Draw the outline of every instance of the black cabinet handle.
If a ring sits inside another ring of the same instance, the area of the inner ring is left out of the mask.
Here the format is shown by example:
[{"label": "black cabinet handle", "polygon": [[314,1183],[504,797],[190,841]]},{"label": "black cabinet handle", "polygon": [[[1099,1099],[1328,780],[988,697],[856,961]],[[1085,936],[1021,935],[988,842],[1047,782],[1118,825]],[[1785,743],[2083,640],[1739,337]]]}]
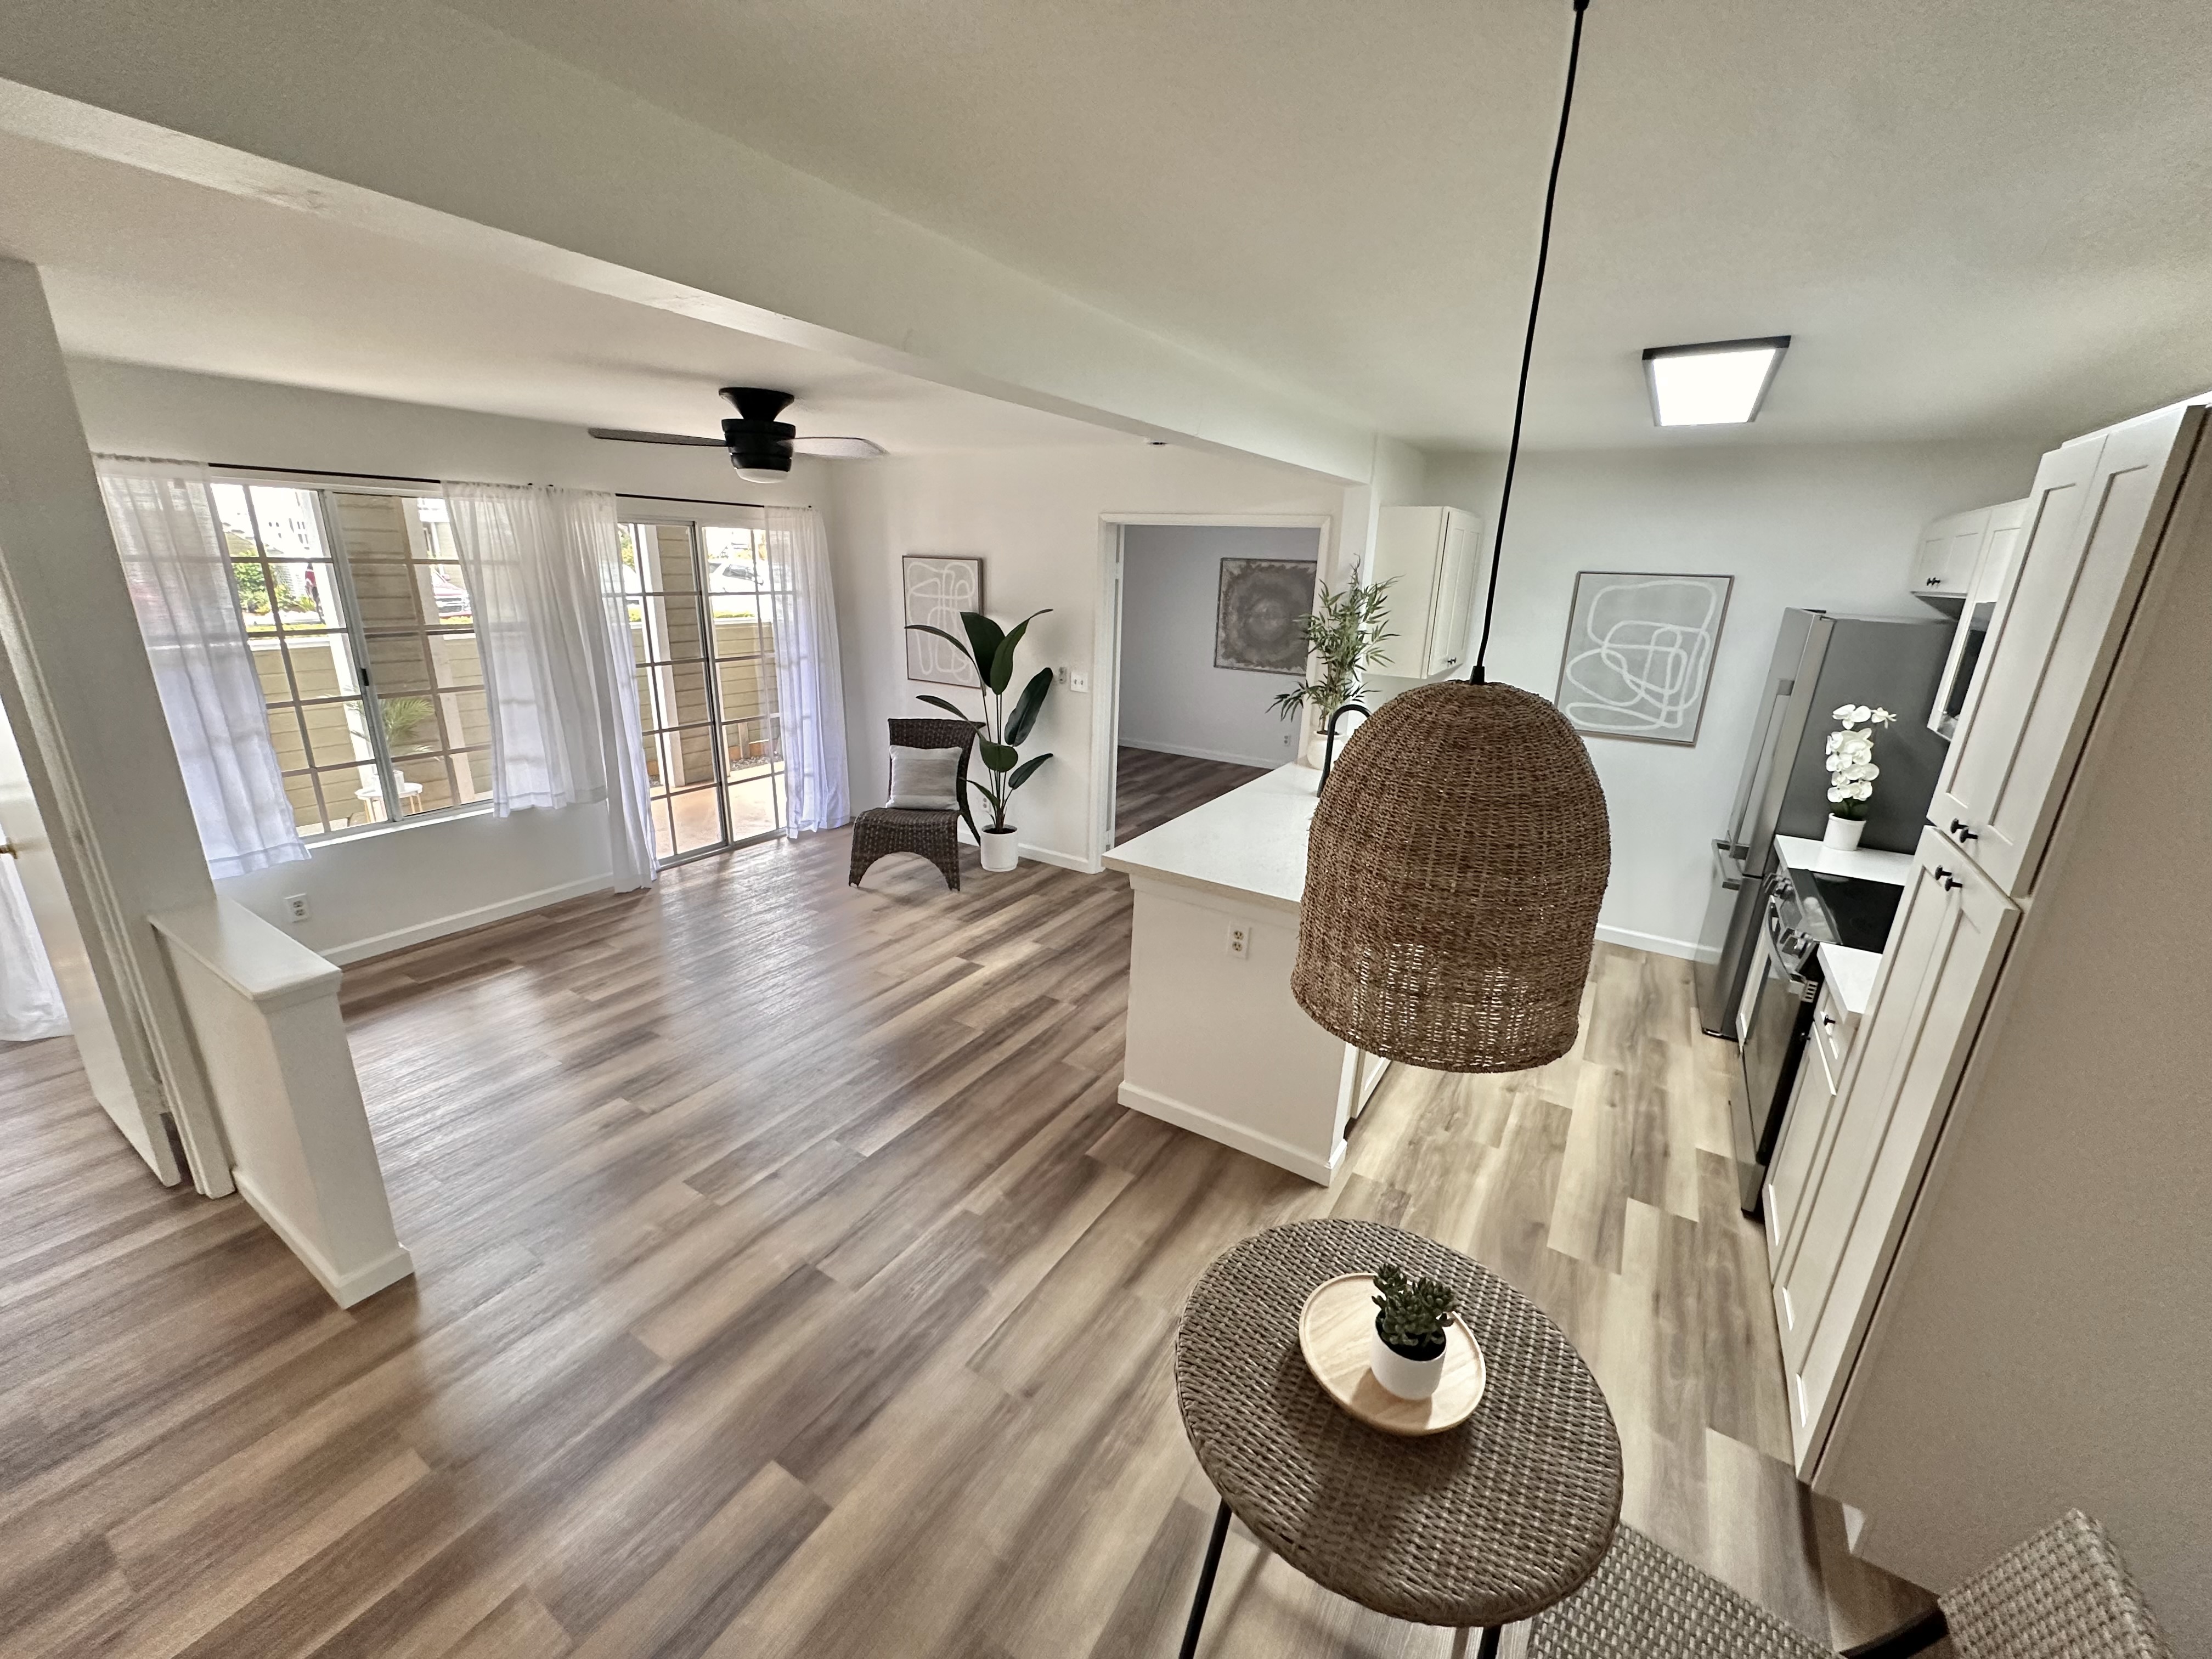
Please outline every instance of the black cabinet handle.
[{"label": "black cabinet handle", "polygon": [[1958,840],[1962,842],[1978,839],[1978,833],[1970,829],[1966,820],[1954,818],[1951,822],[1949,827],[1950,833]]},{"label": "black cabinet handle", "polygon": [[1941,866],[1936,866],[1932,872],[1934,878],[1940,882],[1947,890],[1954,890],[1964,886],[1963,883],[1954,878],[1948,869]]}]

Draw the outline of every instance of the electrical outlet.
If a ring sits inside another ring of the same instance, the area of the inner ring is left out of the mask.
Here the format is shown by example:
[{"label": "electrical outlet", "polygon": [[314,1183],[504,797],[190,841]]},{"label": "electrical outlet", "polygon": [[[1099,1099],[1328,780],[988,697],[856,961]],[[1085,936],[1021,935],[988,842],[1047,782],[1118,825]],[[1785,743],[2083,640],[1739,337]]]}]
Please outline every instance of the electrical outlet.
[{"label": "electrical outlet", "polygon": [[283,901],[289,921],[295,923],[303,922],[310,918],[310,904],[308,896],[302,894],[295,894],[285,896]]},{"label": "electrical outlet", "polygon": [[1282,746],[1285,749],[1291,749],[1293,744],[1293,736],[1289,733],[1284,733],[1281,738]]},{"label": "electrical outlet", "polygon": [[1087,672],[1071,668],[1067,676],[1067,689],[1071,693],[1085,694],[1089,690],[1089,678]]},{"label": "electrical outlet", "polygon": [[1056,666],[1054,672],[1055,683],[1064,690],[1067,686],[1070,671],[1066,665]]},{"label": "electrical outlet", "polygon": [[1231,921],[1227,929],[1226,950],[1231,957],[1240,959],[1249,959],[1250,946],[1249,931],[1246,924]]}]

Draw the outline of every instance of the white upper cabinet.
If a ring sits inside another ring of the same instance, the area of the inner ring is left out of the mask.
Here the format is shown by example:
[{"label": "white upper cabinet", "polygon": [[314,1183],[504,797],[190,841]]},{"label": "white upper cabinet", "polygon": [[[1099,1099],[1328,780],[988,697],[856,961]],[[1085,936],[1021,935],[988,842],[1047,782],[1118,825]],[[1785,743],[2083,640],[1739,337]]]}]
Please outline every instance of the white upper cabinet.
[{"label": "white upper cabinet", "polygon": [[1852,1043],[1835,1100],[1820,1122],[1807,1125],[1815,1141],[1808,1146],[1796,1124],[1784,1133],[1788,1156],[1778,1155],[1782,1179],[1796,1196],[1785,1224],[1774,1289],[1799,1473],[1808,1476],[1894,1250],[2018,920],[2020,909],[1947,838],[1925,828],[1868,1010]]},{"label": "white upper cabinet", "polygon": [[1389,629],[1398,636],[1389,643],[1385,673],[1404,678],[1425,678],[1462,670],[1472,661],[1474,619],[1486,579],[1487,560],[1481,543],[1480,518],[1462,509],[1440,507],[1385,507],[1381,511],[1370,580],[1393,580],[1389,600]]},{"label": "white upper cabinet", "polygon": [[1964,598],[1970,591],[1974,570],[1990,530],[1994,509],[1982,507],[1936,520],[1924,529],[1910,576],[1911,592],[1921,596]]},{"label": "white upper cabinet", "polygon": [[2023,896],[2032,889],[2045,842],[2167,517],[2178,483],[2202,431],[2205,410],[2194,407],[2138,422],[2047,454],[2029,497],[2019,548],[2001,590],[1929,810],[1930,821],[1958,840],[2005,891]]},{"label": "white upper cabinet", "polygon": [[1996,606],[2024,529],[2029,501],[2024,498],[1990,508],[1986,536],[1983,538],[1944,671],[1927,720],[1929,727],[1947,740],[1954,738],[1965,700],[1972,685]]}]

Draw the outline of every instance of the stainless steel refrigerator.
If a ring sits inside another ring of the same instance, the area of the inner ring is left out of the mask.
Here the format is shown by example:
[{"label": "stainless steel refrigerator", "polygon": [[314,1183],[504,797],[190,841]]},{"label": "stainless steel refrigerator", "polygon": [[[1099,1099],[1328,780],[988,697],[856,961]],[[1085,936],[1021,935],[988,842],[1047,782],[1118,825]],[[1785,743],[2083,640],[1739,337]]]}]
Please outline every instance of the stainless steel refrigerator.
[{"label": "stainless steel refrigerator", "polygon": [[1876,737],[1876,762],[1881,769],[1860,845],[1870,849],[1912,852],[1948,745],[1926,726],[1954,627],[1947,618],[1899,619],[1837,616],[1815,610],[1784,611],[1778,645],[1763,688],[1761,712],[1723,836],[1711,843],[1714,885],[1696,978],[1701,1027],[1711,1035],[1735,1037],[1733,1018],[1757,944],[1764,890],[1774,868],[1774,836],[1821,837],[1828,814],[1826,738],[1836,727],[1832,711],[1846,703],[1886,707],[1899,718]]}]

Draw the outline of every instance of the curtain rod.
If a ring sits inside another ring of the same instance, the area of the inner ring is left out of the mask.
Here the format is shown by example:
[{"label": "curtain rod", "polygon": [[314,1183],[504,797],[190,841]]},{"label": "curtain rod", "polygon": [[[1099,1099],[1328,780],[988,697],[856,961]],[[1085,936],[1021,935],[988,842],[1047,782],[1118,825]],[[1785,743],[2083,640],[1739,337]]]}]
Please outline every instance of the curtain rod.
[{"label": "curtain rod", "polygon": [[[230,463],[209,463],[210,470],[314,477],[355,479],[368,482],[398,483],[443,486],[444,480],[412,475],[386,473],[368,474],[328,468],[306,469]],[[787,504],[726,500],[702,496],[672,496],[617,490],[610,493],[630,500],[764,509],[769,507]]]}]

